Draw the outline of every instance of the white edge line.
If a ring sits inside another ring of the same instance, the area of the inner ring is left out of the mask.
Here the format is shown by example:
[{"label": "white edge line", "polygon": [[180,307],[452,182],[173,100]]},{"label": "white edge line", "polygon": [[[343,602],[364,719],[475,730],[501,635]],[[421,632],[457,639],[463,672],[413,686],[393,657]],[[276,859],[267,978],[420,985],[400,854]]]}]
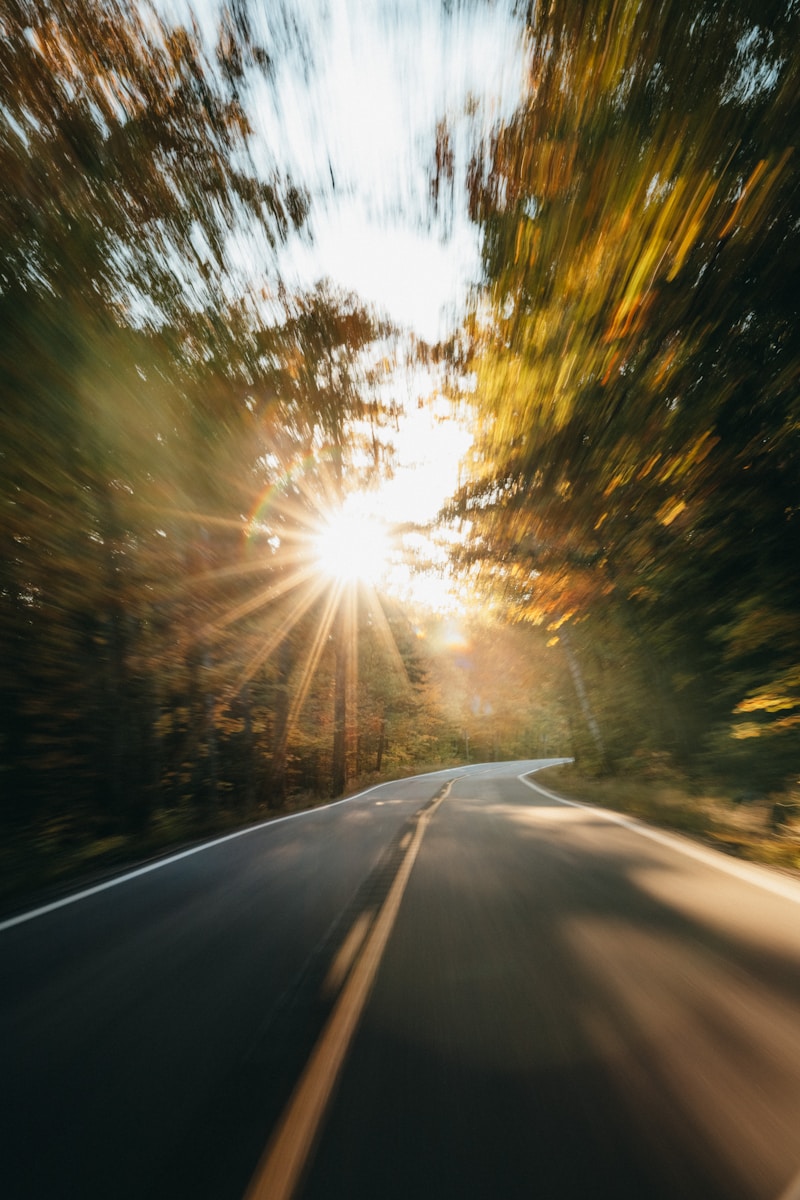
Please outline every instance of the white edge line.
[{"label": "white edge line", "polygon": [[626,818],[602,807],[567,799],[532,781],[522,774],[516,777],[528,787],[562,804],[587,810],[609,821],[703,863],[790,901],[800,904],[800,882],[771,873],[769,867],[735,861],[722,852],[695,844],[677,834],[664,833],[636,820]]},{"label": "white edge line", "polygon": [[446,774],[451,775],[466,768],[446,768],[416,776],[386,781],[349,796],[309,809],[274,817],[246,828],[238,830],[171,855],[161,858],[77,892],[69,894],[49,903],[15,915],[0,921],[0,933],[70,905],[196,854],[237,838],[259,831],[268,826],[325,811],[336,806],[353,801],[381,789],[405,782],[410,778],[422,779]]},{"label": "white edge line", "polygon": [[[383,782],[350,796],[313,808],[275,817],[251,826],[241,829],[149,863],[85,889],[36,908],[21,913],[0,922],[0,933],[17,926],[112,888],[196,854],[210,849],[224,843],[279,823],[329,810],[336,806],[353,801],[381,788],[385,788],[406,781],[402,779]],[[445,771],[427,773],[432,775],[449,773]]]}]

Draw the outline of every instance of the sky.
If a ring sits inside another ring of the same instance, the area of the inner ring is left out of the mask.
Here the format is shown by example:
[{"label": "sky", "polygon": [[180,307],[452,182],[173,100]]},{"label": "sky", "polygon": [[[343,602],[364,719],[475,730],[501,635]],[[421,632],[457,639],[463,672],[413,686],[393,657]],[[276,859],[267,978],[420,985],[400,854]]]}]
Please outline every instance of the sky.
[{"label": "sky", "polygon": [[[511,0],[292,0],[285,10],[269,0],[251,0],[248,11],[257,40],[274,52],[272,79],[251,81],[245,103],[254,132],[252,151],[255,163],[268,173],[276,164],[310,194],[308,227],[279,251],[277,270],[289,291],[310,289],[324,279],[372,306],[402,329],[431,344],[457,330],[471,287],[480,277],[479,233],[468,218],[464,189],[458,186],[443,195],[438,214],[430,206],[430,184],[438,124],[446,119],[454,154],[456,181],[465,177],[471,151],[499,120],[512,114],[525,87],[525,54]],[[406,408],[394,440],[396,455],[393,476],[370,501],[387,523],[431,522],[459,482],[459,464],[470,440],[463,421],[437,396],[437,381],[431,373],[417,369],[396,381],[396,401]],[[197,13],[212,39],[216,28],[216,0],[163,0],[173,14]],[[240,278],[249,275],[258,287],[259,254],[243,243],[238,249]],[[435,598],[437,583],[417,579],[418,597]]]},{"label": "sky", "polygon": [[308,0],[298,6],[310,42],[310,64],[289,53],[277,69],[273,101],[266,88],[254,114],[256,130],[267,146],[280,147],[279,158],[311,192],[310,240],[292,239],[280,264],[286,276],[311,285],[324,275],[387,312],[390,317],[430,342],[447,333],[456,324],[468,287],[480,274],[479,244],[459,191],[439,224],[430,223],[429,189],[437,123],[446,118],[452,130],[457,168],[466,168],[470,134],[511,113],[520,96],[524,72],[522,45],[504,4],[480,1],[446,13],[437,0],[333,0],[329,5]]},{"label": "sky", "polygon": [[[450,14],[435,0],[337,0],[329,4],[307,2],[297,7],[310,50],[308,57],[287,54],[278,68],[274,90],[265,89],[253,115],[256,132],[312,195],[309,235],[291,239],[279,263],[285,280],[306,288],[325,277],[364,300],[430,344],[456,329],[471,285],[480,277],[480,248],[477,232],[467,216],[465,195],[456,187],[436,220],[430,210],[430,178],[437,124],[446,118],[452,137],[457,177],[465,173],[471,144],[518,104],[524,81],[524,57],[518,29],[505,4],[481,2],[452,7]],[[401,385],[409,401],[395,438],[396,460],[393,478],[383,485],[375,502],[386,522],[430,522],[459,483],[459,463],[471,440],[464,424],[435,397],[436,380],[420,371]],[[392,586],[423,603],[444,603],[444,591],[436,579],[396,570]],[[430,556],[445,554],[427,546]]]}]

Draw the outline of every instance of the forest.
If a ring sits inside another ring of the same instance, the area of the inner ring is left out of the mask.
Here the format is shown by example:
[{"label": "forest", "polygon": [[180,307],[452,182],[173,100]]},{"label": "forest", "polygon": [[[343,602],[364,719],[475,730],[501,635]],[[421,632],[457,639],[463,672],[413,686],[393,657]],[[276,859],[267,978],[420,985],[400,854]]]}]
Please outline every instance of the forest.
[{"label": "forest", "polygon": [[[772,795],[798,800],[800,736],[800,167],[798,163],[800,9],[794,1],[682,0],[509,5],[507,17],[526,64],[514,112],[491,118],[470,101],[459,111],[431,112],[424,224],[440,233],[461,206],[480,244],[480,268],[450,333],[428,342],[334,279],[297,290],[280,275],[281,253],[297,237],[313,245],[314,207],[326,203],[258,132],[253,98],[279,88],[281,60],[315,71],[294,7],[276,5],[268,30],[247,0],[234,0],[202,18],[127,0],[0,0],[0,860],[9,879],[36,884],[58,860],[91,865],[331,797],[386,777],[468,761],[573,755],[584,771],[614,777],[654,762],[742,801]],[[453,419],[469,423],[472,443],[431,527],[391,531],[411,570],[438,572],[461,597],[458,608],[424,611],[372,583],[320,571],[315,548],[328,514],[392,477],[404,407],[430,403],[408,393],[412,369],[433,373]],[[426,565],[425,538],[439,534],[450,560]],[[466,19],[483,0],[442,5],[443,20]]]}]

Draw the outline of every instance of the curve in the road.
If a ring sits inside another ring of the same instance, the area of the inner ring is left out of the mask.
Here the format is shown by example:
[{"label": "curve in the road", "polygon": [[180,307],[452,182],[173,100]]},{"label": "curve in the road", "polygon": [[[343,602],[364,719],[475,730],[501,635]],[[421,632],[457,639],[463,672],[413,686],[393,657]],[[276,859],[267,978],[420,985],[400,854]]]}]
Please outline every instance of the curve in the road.
[{"label": "curve in the road", "polygon": [[779,874],[773,869],[762,868],[755,864],[741,862],[727,856],[722,852],[677,835],[663,832],[650,826],[600,807],[566,798],[555,793],[522,774],[517,778],[528,787],[550,799],[569,806],[588,810],[592,813],[639,835],[666,846],[673,850],[763,889],[791,902],[800,904],[800,880]]}]

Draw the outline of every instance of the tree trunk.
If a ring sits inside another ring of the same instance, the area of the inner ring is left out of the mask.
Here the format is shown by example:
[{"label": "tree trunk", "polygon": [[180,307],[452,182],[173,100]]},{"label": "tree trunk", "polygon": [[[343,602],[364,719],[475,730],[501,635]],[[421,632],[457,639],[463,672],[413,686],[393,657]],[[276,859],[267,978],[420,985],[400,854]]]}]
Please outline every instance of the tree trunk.
[{"label": "tree trunk", "polygon": [[382,768],[383,757],[386,747],[386,720],[383,716],[380,721],[379,732],[376,755],[375,770],[379,773]]},{"label": "tree trunk", "polygon": [[348,705],[351,665],[344,608],[342,604],[336,618],[335,641],[335,675],[333,749],[331,773],[331,789],[334,796],[340,795],[345,791],[348,780],[348,756],[347,752],[348,716]]},{"label": "tree trunk", "polygon": [[561,641],[575,688],[580,708],[583,716],[599,755],[601,763],[604,769],[609,767],[608,755],[599,725],[589,700],[579,663],[572,647],[571,639],[565,625],[560,632]]},{"label": "tree trunk", "polygon": [[289,682],[293,663],[292,646],[290,640],[286,637],[277,650],[278,679],[275,698],[273,743],[268,780],[268,788],[267,803],[268,807],[275,805],[280,806],[285,799],[287,788],[287,753],[289,728],[290,694]]}]

